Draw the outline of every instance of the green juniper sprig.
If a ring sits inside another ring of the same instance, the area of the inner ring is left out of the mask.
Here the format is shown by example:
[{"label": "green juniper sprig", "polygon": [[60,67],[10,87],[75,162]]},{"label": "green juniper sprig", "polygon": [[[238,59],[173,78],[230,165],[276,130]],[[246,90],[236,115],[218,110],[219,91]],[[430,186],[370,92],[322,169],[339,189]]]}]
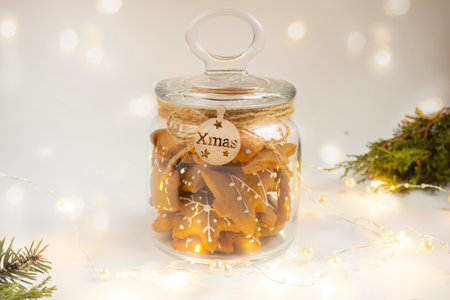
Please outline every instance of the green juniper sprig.
[{"label": "green juniper sprig", "polygon": [[[354,159],[341,162],[329,171],[344,168],[344,177],[351,173],[360,175],[359,183],[368,180],[381,180],[385,182],[383,188],[388,189],[392,186],[403,184],[417,185],[428,184],[444,187],[450,182],[450,108],[446,107],[434,116],[426,118],[420,110],[416,110],[417,115],[405,117],[394,131],[394,136],[386,141],[382,139],[368,144],[369,152],[359,155],[348,155]],[[396,188],[391,192],[399,192],[409,190],[402,186]]]},{"label": "green juniper sprig", "polygon": [[52,277],[48,276],[41,282],[37,282],[39,274],[48,274],[51,269],[50,262],[43,257],[43,253],[46,249],[48,245],[42,247],[42,241],[37,243],[33,242],[29,247],[25,247],[16,251],[12,249],[14,237],[8,246],[5,245],[5,238],[0,241],[0,299],[37,299],[51,296],[56,289],[56,286],[46,286]]}]

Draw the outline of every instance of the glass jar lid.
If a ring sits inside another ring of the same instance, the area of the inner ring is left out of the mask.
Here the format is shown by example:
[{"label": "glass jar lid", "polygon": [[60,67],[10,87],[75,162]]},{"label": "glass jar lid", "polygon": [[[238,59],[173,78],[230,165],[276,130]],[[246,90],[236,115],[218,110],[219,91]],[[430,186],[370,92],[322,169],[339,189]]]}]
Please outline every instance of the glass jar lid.
[{"label": "glass jar lid", "polygon": [[[214,107],[225,104],[229,109],[242,107],[251,108],[265,107],[282,104],[292,100],[296,93],[295,87],[287,81],[249,75],[246,70],[247,63],[262,49],[264,42],[264,34],[262,25],[252,16],[245,12],[236,9],[220,8],[206,12],[194,19],[188,28],[186,35],[187,44],[193,53],[205,63],[205,73],[201,75],[188,76],[163,80],[158,83],[155,90],[159,99],[183,106],[207,107]],[[251,26],[253,34],[252,42],[247,50],[239,54],[230,56],[221,56],[209,52],[199,43],[198,34],[200,28],[207,20],[220,16],[233,16],[242,19]]]}]

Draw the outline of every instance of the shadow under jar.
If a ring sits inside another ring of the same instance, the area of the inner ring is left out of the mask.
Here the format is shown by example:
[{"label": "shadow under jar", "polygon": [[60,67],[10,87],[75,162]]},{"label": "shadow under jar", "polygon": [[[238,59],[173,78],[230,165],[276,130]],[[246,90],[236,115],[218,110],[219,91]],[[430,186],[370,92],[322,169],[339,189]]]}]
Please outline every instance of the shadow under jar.
[{"label": "shadow under jar", "polygon": [[[285,81],[249,75],[245,70],[248,61],[263,47],[263,27],[251,16],[244,12],[230,9],[216,9],[199,16],[190,26],[187,33],[187,42],[193,53],[204,61],[207,70],[201,75],[161,80],[156,87],[158,111],[152,123],[149,138],[149,189],[148,214],[150,229],[158,247],[171,255],[201,263],[208,263],[213,260],[240,261],[265,259],[281,253],[291,244],[295,237],[299,195],[300,171],[300,142],[298,132],[290,117],[294,110],[295,86]],[[242,54],[231,57],[222,57],[211,54],[202,48],[197,39],[197,32],[200,25],[210,18],[225,15],[237,16],[247,22],[253,28],[254,38],[252,44]]]}]

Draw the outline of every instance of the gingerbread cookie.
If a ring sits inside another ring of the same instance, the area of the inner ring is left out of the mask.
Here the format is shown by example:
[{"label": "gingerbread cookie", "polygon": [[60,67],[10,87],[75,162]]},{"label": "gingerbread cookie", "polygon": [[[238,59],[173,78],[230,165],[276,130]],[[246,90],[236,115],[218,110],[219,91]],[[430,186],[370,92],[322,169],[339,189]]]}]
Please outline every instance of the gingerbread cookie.
[{"label": "gingerbread cookie", "polygon": [[267,207],[267,209],[263,212],[258,214],[258,220],[261,221],[257,224],[267,228],[271,228],[275,226],[277,219],[277,211],[272,207]]},{"label": "gingerbread cookie", "polygon": [[219,216],[231,218],[241,231],[247,234],[252,234],[256,231],[255,212],[254,204],[247,191],[248,185],[235,175],[228,173],[219,172],[211,169],[208,169],[201,172],[207,186],[214,196],[215,200],[213,206]]},{"label": "gingerbread cookie", "polygon": [[181,220],[184,216],[180,212],[176,212],[174,213],[164,213],[156,218],[152,225],[153,230],[157,232],[168,232],[172,230]]},{"label": "gingerbread cookie", "polygon": [[268,193],[269,205],[265,212],[258,214],[258,234],[262,237],[271,236],[283,229],[285,222],[290,218],[290,195],[289,176],[287,175],[285,170],[282,169],[277,171],[277,176],[275,191]]},{"label": "gingerbread cookie", "polygon": [[258,172],[256,172],[247,175],[242,173],[243,175],[243,182],[248,185],[247,192],[249,192],[253,195],[250,195],[256,212],[264,212],[269,205],[268,193],[274,190],[276,185],[277,176],[276,172],[269,169],[265,169]]},{"label": "gingerbread cookie", "polygon": [[242,233],[237,233],[232,236],[234,246],[238,249],[246,251],[256,251],[260,249],[261,247],[261,243],[259,239],[251,235],[245,235]]},{"label": "gingerbread cookie", "polygon": [[176,238],[174,238],[172,242],[172,246],[173,248],[178,250],[191,252],[199,254],[203,254],[208,253],[203,245],[202,246],[201,240],[198,236],[192,235],[194,236],[189,236],[185,238],[180,239]]},{"label": "gingerbread cookie", "polygon": [[195,193],[202,189],[205,184],[202,175],[202,171],[208,167],[208,164],[197,165],[196,163],[192,165],[185,165],[180,169],[181,177],[181,190],[187,192]]},{"label": "gingerbread cookie", "polygon": [[261,227],[258,227],[258,237],[262,238],[267,237],[269,237],[274,235],[281,229],[273,227],[268,228],[264,227],[261,224]]},{"label": "gingerbread cookie", "polygon": [[238,232],[239,230],[237,226],[228,218],[219,216],[214,209],[212,194],[208,191],[202,190],[195,194],[191,194],[190,197],[180,197],[183,202],[182,212],[184,217],[178,225],[173,228],[172,237],[180,239],[188,237],[186,236],[196,235],[200,238],[205,249],[211,252],[214,252],[218,245],[218,241],[221,231],[231,231]]},{"label": "gingerbread cookie", "polygon": [[290,203],[290,191],[289,176],[285,170],[278,170],[280,180],[277,183],[276,189],[278,194],[277,219],[276,225],[284,226],[284,224],[290,217],[290,212],[291,208]]},{"label": "gingerbread cookie", "polygon": [[178,171],[174,170],[170,171],[166,178],[165,169],[161,168],[156,162],[152,170],[150,187],[151,189],[151,202],[153,206],[157,209],[159,213],[170,212],[174,212],[180,210],[179,196],[179,192],[178,188],[180,184],[180,175]]},{"label": "gingerbread cookie", "polygon": [[232,253],[234,252],[233,239],[233,232],[225,231],[224,231],[220,233],[218,245],[215,251],[216,252],[228,253]]},{"label": "gingerbread cookie", "polygon": [[296,152],[296,146],[290,143],[286,143],[282,145],[278,145],[274,146],[276,151],[279,155],[276,154],[273,149],[265,148],[260,152],[251,160],[247,162],[243,163],[242,168],[245,174],[249,174],[260,171],[264,169],[275,169],[286,168],[289,164],[289,157]]},{"label": "gingerbread cookie", "polygon": [[150,138],[154,146],[153,155],[153,160],[159,163],[166,163],[176,154],[185,148],[184,143],[175,139],[170,133],[167,129],[158,129],[152,133]]},{"label": "gingerbread cookie", "polygon": [[241,138],[241,146],[239,151],[237,155],[233,160],[233,161],[240,162],[245,162],[249,161],[262,150],[263,146],[264,146],[264,142],[249,134],[245,132],[241,132],[240,136]]}]

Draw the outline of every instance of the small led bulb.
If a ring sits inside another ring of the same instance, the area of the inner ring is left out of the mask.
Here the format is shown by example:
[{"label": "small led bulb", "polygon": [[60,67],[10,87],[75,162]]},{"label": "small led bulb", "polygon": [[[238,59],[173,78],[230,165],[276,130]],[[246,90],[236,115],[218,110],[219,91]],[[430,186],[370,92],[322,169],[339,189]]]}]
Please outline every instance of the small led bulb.
[{"label": "small led bulb", "polygon": [[330,266],[335,267],[336,267],[341,264],[342,261],[340,257],[336,255],[329,257],[328,262]]},{"label": "small led bulb", "polygon": [[313,248],[309,247],[305,247],[300,250],[301,254],[305,257],[309,257],[313,256],[314,252]]}]

